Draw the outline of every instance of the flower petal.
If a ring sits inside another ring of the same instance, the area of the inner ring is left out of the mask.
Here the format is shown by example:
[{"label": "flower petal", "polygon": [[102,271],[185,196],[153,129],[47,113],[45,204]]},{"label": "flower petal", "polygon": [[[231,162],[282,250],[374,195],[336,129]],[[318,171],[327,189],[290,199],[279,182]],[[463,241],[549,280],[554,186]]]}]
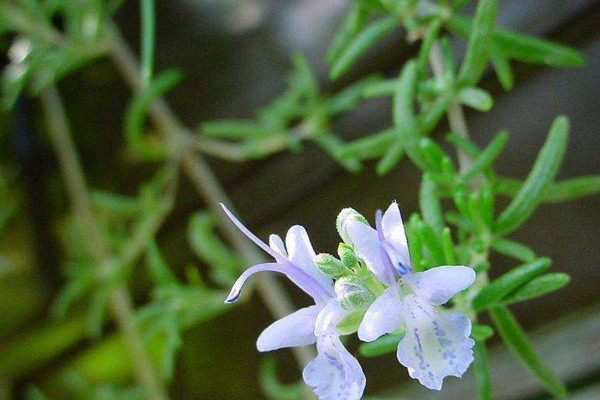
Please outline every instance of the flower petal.
[{"label": "flower petal", "polygon": [[286,237],[286,247],[289,254],[289,259],[291,263],[298,267],[311,276],[320,284],[334,296],[333,283],[331,279],[316,268],[313,262],[313,260],[316,255],[305,228],[299,225],[294,225],[288,231]]},{"label": "flower petal", "polygon": [[383,257],[381,243],[379,239],[377,231],[371,227],[359,221],[351,220],[345,224],[347,233],[351,240],[357,255],[364,260],[367,266],[379,281],[390,287],[395,281],[387,257]]},{"label": "flower petal", "polygon": [[405,317],[406,334],[399,344],[397,355],[399,362],[407,368],[411,377],[419,380],[421,384],[431,389],[440,390],[445,376],[452,376],[461,377],[473,360],[473,353],[472,348],[475,342],[469,338],[471,330],[471,321],[465,314],[453,312],[447,312],[430,305],[411,293],[402,300]]},{"label": "flower petal", "polygon": [[269,237],[269,247],[286,258],[288,258],[288,255],[284,244],[283,241],[280,236],[275,234],[271,234]]},{"label": "flower petal", "polygon": [[367,342],[373,341],[383,335],[394,331],[400,327],[402,323],[402,305],[398,293],[398,286],[392,285],[381,294],[370,306],[364,316],[358,330],[358,336],[360,340]]},{"label": "flower petal", "polygon": [[366,383],[366,378],[358,361],[345,349],[340,340],[338,335],[332,334],[319,337],[317,341],[318,356],[307,365],[303,372],[304,381],[310,386],[314,388],[313,390],[320,400],[359,400],[362,396]]},{"label": "flower petal", "polygon": [[317,303],[322,304],[330,299],[329,294],[315,281],[307,274],[301,270],[289,264],[284,265],[277,263],[266,263],[253,266],[244,271],[234,284],[225,302],[230,303],[237,301],[241,294],[241,290],[245,282],[249,277],[258,272],[268,271],[281,273],[285,275],[301,289],[311,296]]},{"label": "flower petal", "polygon": [[422,299],[434,305],[440,305],[445,303],[456,294],[472,285],[476,277],[476,275],[473,269],[465,266],[442,266],[430,269],[424,272],[411,274],[404,277],[403,282],[409,285],[415,294]]},{"label": "flower petal", "polygon": [[396,202],[392,202],[382,217],[382,228],[386,241],[390,243],[394,248],[398,252],[404,266],[409,269],[411,268],[411,264],[406,235],[401,215],[398,204]]},{"label": "flower petal", "polygon": [[348,311],[342,308],[339,302],[335,298],[330,300],[324,308],[318,314],[314,327],[314,335],[319,336],[326,334],[337,333],[336,325],[344,319],[348,315]]},{"label": "flower petal", "polygon": [[315,321],[319,312],[322,308],[316,305],[303,308],[284,317],[276,321],[269,326],[262,332],[257,341],[257,349],[262,352],[274,350],[281,348],[303,346],[313,344],[316,340],[314,332]]}]

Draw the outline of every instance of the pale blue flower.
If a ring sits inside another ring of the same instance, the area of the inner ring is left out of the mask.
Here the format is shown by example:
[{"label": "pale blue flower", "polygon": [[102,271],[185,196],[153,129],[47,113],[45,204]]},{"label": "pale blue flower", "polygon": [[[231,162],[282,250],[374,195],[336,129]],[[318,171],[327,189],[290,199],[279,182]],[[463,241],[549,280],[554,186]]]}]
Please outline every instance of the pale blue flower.
[{"label": "pale blue flower", "polygon": [[470,286],[475,281],[475,272],[467,266],[442,266],[416,273],[412,272],[406,236],[398,205],[394,201],[383,215],[378,211],[376,221],[376,230],[358,220],[349,220],[345,227],[357,254],[378,279],[387,286],[385,292],[378,297],[368,309],[359,327],[358,335],[361,340],[369,342],[405,326],[405,335],[398,345],[397,358],[407,368],[411,377],[430,389],[440,390],[445,376],[461,377],[473,360],[473,340],[469,337],[471,330],[471,321],[466,315],[439,307],[456,294]]},{"label": "pale blue flower", "polygon": [[317,269],[313,262],[315,254],[306,231],[302,226],[293,226],[288,230],[285,242],[277,235],[270,235],[269,246],[248,230],[226,207],[222,205],[225,212],[239,229],[263,250],[274,258],[275,262],[255,265],[244,272],[235,283],[226,301],[230,304],[238,299],[244,282],[254,273],[264,271],[272,271],[284,274],[305,292],[314,299],[315,305],[300,309],[273,323],[262,332],[257,341],[257,349],[263,352],[283,348],[309,345],[317,342],[318,356],[306,366],[303,372],[304,381],[313,388],[316,395],[323,400],[357,400],[361,398],[366,384],[366,378],[359,363],[344,347],[340,340],[336,325],[349,313],[341,307],[336,298],[332,280]]}]

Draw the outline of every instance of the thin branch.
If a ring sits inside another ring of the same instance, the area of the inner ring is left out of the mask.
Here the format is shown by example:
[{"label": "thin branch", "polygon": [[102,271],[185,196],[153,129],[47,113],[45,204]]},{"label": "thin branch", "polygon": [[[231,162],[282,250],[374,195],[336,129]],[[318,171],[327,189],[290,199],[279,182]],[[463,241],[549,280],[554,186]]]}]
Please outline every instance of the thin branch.
[{"label": "thin branch", "polygon": [[[48,124],[48,132],[58,157],[65,182],[73,207],[83,226],[83,230],[88,237],[84,243],[89,243],[89,250],[98,267],[112,257],[97,228],[100,225],[96,223],[88,197],[86,183],[73,141],[64,107],[56,88],[51,86],[42,93],[41,98]],[[168,396],[144,348],[143,340],[135,321],[134,307],[129,292],[125,286],[119,286],[110,297],[110,305],[116,321],[134,361],[133,368],[139,382],[150,400],[168,400]]]},{"label": "thin branch", "polygon": [[[224,203],[234,210],[228,197],[214,174],[201,155],[195,153],[192,145],[191,149],[184,148],[185,153],[182,158],[183,166],[185,172],[207,204],[209,208],[218,218],[221,230],[233,247],[244,259],[247,264],[254,264],[264,261],[262,254],[244,237],[226,217],[220,208],[218,203]],[[128,44],[121,35],[117,27],[113,25],[113,49],[111,53],[111,57],[124,79],[135,92],[142,90],[143,84],[139,71],[139,64]],[[274,317],[278,319],[290,314],[295,309],[287,294],[283,289],[278,281],[271,276],[263,274],[256,277],[258,291],[267,307]],[[183,148],[191,139],[165,101],[161,97],[150,107],[150,116],[166,139],[179,141]],[[298,364],[301,369],[317,355],[313,347],[297,347],[292,349]]]}]

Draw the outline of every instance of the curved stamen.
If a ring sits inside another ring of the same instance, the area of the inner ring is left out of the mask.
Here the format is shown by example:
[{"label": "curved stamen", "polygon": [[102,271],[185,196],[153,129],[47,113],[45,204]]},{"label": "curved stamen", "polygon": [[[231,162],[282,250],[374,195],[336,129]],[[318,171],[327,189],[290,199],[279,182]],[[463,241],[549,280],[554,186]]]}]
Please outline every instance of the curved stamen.
[{"label": "curved stamen", "polygon": [[243,233],[258,246],[264,251],[271,256],[278,262],[284,264],[290,263],[283,255],[282,255],[275,251],[255,235],[239,221],[227,207],[221,202],[220,205],[224,211],[227,216],[229,217],[239,230]]},{"label": "curved stamen", "polygon": [[239,299],[241,294],[241,290],[245,282],[249,277],[258,272],[268,271],[281,273],[285,275],[301,289],[315,299],[315,303],[321,304],[327,301],[330,297],[326,291],[309,275],[292,265],[284,265],[277,263],[265,263],[255,265],[244,271],[234,284],[225,302],[226,303],[232,303]]}]

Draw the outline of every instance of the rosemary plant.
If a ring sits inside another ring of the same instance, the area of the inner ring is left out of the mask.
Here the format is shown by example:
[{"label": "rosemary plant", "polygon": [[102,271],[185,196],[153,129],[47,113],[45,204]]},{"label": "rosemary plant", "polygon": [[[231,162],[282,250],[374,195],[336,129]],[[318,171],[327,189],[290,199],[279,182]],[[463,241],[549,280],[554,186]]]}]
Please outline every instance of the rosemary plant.
[{"label": "rosemary plant", "polygon": [[[166,400],[183,331],[232,309],[223,303],[238,275],[251,265],[272,265],[271,270],[283,272],[315,298],[318,311],[330,310],[321,300],[345,309],[343,317],[296,345],[317,342],[319,354],[311,347],[298,347],[293,350],[306,381],[320,398],[359,399],[366,384],[357,360],[345,358],[339,394],[333,396],[324,379],[323,354],[345,354],[338,336],[355,334],[367,338],[369,311],[399,279],[406,284],[416,277],[432,276],[440,266],[461,266],[464,280],[444,301],[427,303],[439,316],[452,311],[465,318],[464,357],[460,368],[430,381],[417,373],[400,350],[410,337],[409,322],[399,323],[360,346],[360,357],[380,356],[397,350],[400,362],[427,387],[439,389],[444,375],[461,376],[469,366],[475,373],[478,399],[493,399],[485,342],[496,333],[551,395],[561,398],[568,389],[536,354],[528,338],[508,306],[558,290],[569,282],[568,274],[547,271],[552,260],[509,238],[543,202],[564,202],[600,192],[600,175],[555,181],[570,136],[568,118],[557,116],[526,180],[501,176],[493,170],[510,137],[502,130],[483,148],[471,140],[462,107],[485,113],[493,107],[493,97],[478,85],[490,66],[505,91],[514,86],[512,62],[558,67],[578,67],[585,61],[574,49],[498,27],[495,23],[499,0],[479,0],[472,18],[462,13],[469,0],[349,0],[348,14],[331,43],[327,58],[330,80],[342,78],[392,31],[401,31],[417,50],[394,77],[375,75],[362,78],[333,93],[324,93],[305,56],[295,53],[286,91],[256,113],[255,119],[203,121],[195,130],[184,127],[161,97],[183,78],[177,70],[154,73],[155,15],[154,0],[141,0],[141,64],[136,59],[111,18],[121,5],[121,0],[4,0],[0,5],[0,35],[10,38],[9,63],[2,72],[2,100],[8,111],[24,96],[39,97],[44,110],[49,141],[56,153],[72,212],[64,218],[65,283],[52,308],[59,321],[24,336],[6,348],[0,361],[0,374],[9,381],[20,378],[72,347],[86,334],[96,338],[97,345],[74,356],[44,381],[28,389],[29,399],[51,398],[54,385],[67,385],[74,396],[90,399],[139,399]],[[296,240],[307,245],[304,255],[315,255],[305,231],[293,226],[287,247],[277,238],[268,247],[237,222],[239,227],[277,260],[267,264],[264,257],[225,216],[218,203],[231,204],[203,157],[208,156],[238,162],[264,158],[281,151],[300,151],[304,142],[313,142],[349,172],[359,173],[366,160],[376,160],[376,171],[384,176],[405,157],[423,171],[419,196],[420,210],[402,221],[392,206],[387,218],[407,232],[402,247],[392,243],[385,226],[377,228],[383,250],[394,269],[386,279],[362,245],[363,236],[357,232],[368,228],[367,220],[354,211],[343,210],[337,223],[342,239],[337,257],[327,253],[299,260]],[[74,71],[103,57],[111,60],[134,93],[125,116],[123,140],[137,160],[154,165],[154,178],[141,183],[135,196],[98,190],[88,186],[57,85]],[[173,208],[182,175],[191,181],[209,208],[189,216],[187,240],[197,257],[208,265],[210,284],[194,269],[189,269],[184,280],[173,272],[156,237]],[[361,108],[366,99],[392,97],[392,127],[346,143],[333,131],[332,120]],[[275,319],[287,318],[295,309],[276,279],[264,274],[256,277],[256,288]],[[262,368],[261,383],[269,398],[292,399],[312,396],[304,384],[282,385],[276,380],[276,367],[269,358]],[[152,286],[149,301],[135,307],[128,283],[135,265],[144,264]],[[513,258],[516,267],[491,281],[488,275],[492,251]],[[2,196],[1,226],[16,208],[14,196]],[[442,138],[430,135],[447,118],[451,130]],[[466,52],[459,58],[453,38],[466,40]],[[262,351],[279,347],[265,337],[257,343]],[[486,311],[491,316],[492,326],[479,323],[479,316]],[[446,153],[439,141],[449,142],[457,155]],[[104,326],[112,317],[118,329],[112,334]],[[507,207],[497,207],[499,196],[510,197]],[[242,283],[238,282],[228,300],[236,300]],[[77,313],[73,304],[86,306],[84,317]],[[306,285],[306,273],[320,284]],[[399,291],[402,304],[412,295]],[[48,340],[59,332],[62,341]]]}]

